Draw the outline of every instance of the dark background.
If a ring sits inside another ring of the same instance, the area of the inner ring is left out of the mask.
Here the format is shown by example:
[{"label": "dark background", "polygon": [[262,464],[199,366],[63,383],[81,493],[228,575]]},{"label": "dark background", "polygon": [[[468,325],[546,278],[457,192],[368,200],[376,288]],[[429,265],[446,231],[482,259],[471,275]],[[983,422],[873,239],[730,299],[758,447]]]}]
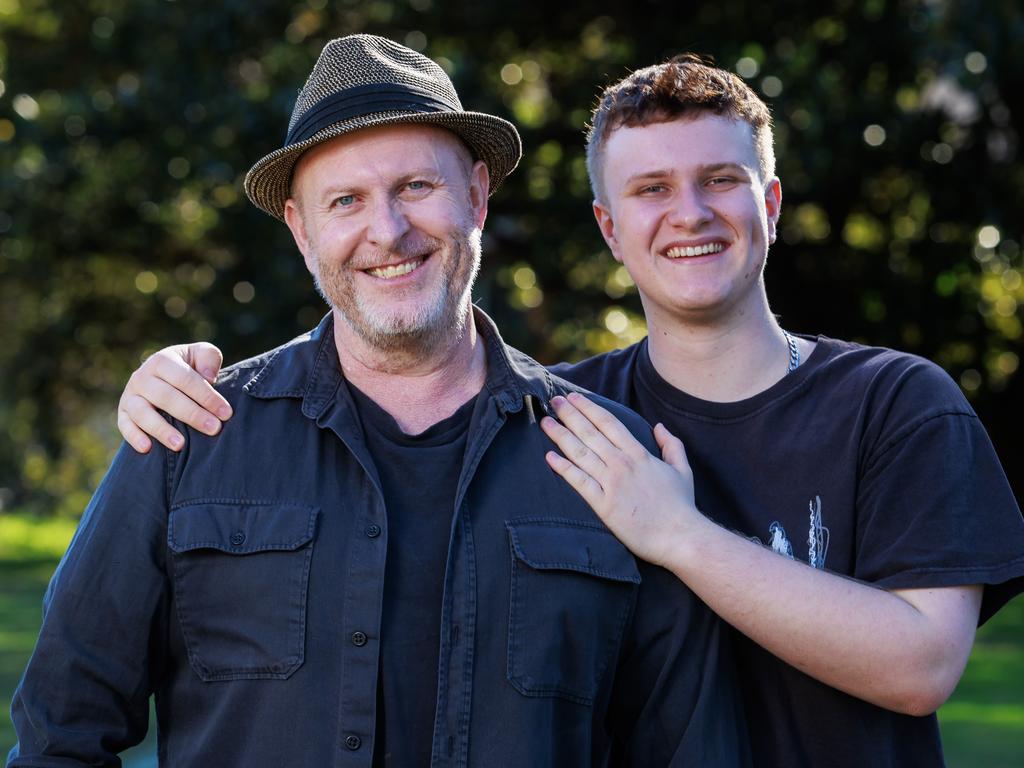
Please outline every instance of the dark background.
[{"label": "dark background", "polygon": [[281,144],[294,98],[326,39],[355,32],[384,34],[443,62],[467,107],[508,117],[521,128],[526,152],[521,166],[492,201],[477,296],[511,341],[547,363],[624,345],[643,334],[639,301],[624,273],[607,253],[591,217],[583,156],[583,129],[598,89],[629,71],[687,49],[704,53],[744,76],[772,105],[784,199],[780,241],[772,248],[766,277],[774,308],[787,328],[905,349],[934,359],[959,382],[989,430],[1020,500],[1024,490],[1021,416],[1023,164],[1018,141],[1024,122],[1024,10],[1011,1],[880,0],[657,2],[638,0],[594,11],[593,4],[351,0],[292,3],[267,0],[0,0],[0,508],[73,515],[80,513],[117,445],[113,408],[124,381],[145,355],[168,343],[204,338],[220,345],[230,362],[276,345],[313,325],[325,311],[284,226],[256,210],[244,198],[240,182],[251,163]]}]

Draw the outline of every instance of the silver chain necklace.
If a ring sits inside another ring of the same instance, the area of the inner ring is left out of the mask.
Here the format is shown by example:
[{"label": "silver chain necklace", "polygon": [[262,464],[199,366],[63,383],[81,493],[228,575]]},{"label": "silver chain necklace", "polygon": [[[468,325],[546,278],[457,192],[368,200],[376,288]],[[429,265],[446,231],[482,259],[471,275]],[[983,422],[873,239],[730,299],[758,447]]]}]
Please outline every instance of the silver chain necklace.
[{"label": "silver chain necklace", "polygon": [[789,353],[787,374],[795,371],[800,364],[801,360],[799,350],[793,337],[785,329],[781,329],[785,337],[788,347]]}]

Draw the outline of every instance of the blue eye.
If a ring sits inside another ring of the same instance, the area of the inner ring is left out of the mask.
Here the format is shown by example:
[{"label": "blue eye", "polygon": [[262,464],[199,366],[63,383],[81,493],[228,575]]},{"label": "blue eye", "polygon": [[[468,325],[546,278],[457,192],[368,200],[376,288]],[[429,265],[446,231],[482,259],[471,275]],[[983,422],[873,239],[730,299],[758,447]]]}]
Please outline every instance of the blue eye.
[{"label": "blue eye", "polygon": [[342,207],[346,207],[352,205],[356,200],[355,195],[344,195],[337,198],[334,202],[334,204]]},{"label": "blue eye", "polygon": [[414,190],[420,190],[426,187],[425,182],[417,180],[418,181],[412,181],[407,185],[409,189]]}]

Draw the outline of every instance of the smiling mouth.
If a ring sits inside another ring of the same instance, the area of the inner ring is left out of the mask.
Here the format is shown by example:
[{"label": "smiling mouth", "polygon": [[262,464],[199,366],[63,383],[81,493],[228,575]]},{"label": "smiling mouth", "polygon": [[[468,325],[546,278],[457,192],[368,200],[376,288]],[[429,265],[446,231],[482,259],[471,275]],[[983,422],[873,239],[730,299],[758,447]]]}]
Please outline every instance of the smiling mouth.
[{"label": "smiling mouth", "polygon": [[697,246],[674,247],[667,250],[665,254],[668,258],[674,259],[708,255],[718,253],[725,249],[725,244],[720,242],[716,242]]},{"label": "smiling mouth", "polygon": [[380,279],[388,280],[403,276],[410,273],[420,266],[425,261],[425,257],[419,257],[395,264],[371,268],[364,270],[367,274]]}]

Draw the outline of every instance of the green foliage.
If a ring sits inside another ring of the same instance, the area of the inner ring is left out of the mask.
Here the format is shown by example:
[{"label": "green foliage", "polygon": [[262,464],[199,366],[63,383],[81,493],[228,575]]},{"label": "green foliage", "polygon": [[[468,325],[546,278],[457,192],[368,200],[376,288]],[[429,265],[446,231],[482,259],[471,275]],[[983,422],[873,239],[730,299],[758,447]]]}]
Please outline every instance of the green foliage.
[{"label": "green foliage", "polygon": [[[42,619],[42,601],[45,590],[59,559],[67,547],[75,530],[75,522],[64,518],[40,518],[22,513],[0,513],[0,592],[0,757],[5,758],[15,741],[15,733],[9,717],[11,700],[36,641]],[[121,756],[125,768],[155,765],[156,730],[152,727],[147,741]],[[156,721],[151,714],[151,723]]]},{"label": "green foliage", "polygon": [[26,514],[0,513],[0,560],[10,562],[55,561],[61,557],[68,546],[76,528],[76,523],[66,518],[39,518]]},{"label": "green foliage", "polygon": [[950,766],[986,766],[990,768],[1010,768],[1019,764],[1024,748],[1024,649],[1021,642],[1024,637],[1024,601],[1018,598],[1007,605],[979,631],[965,674],[950,700],[940,709],[939,716],[946,756]]},{"label": "green foliage", "polygon": [[148,351],[192,337],[213,340],[234,360],[278,343],[313,324],[324,310],[284,228],[247,204],[240,183],[250,164],[281,142],[294,96],[326,39],[360,30],[391,36],[443,62],[468,107],[508,116],[521,126],[526,150],[522,165],[492,202],[478,296],[511,341],[549,362],[627,344],[643,333],[641,309],[632,284],[601,242],[590,215],[581,133],[597,89],[628,71],[685,49],[708,53],[746,78],[772,103],[785,199],[780,242],[774,246],[767,275],[774,308],[788,327],[905,348],[936,359],[959,381],[989,426],[1012,479],[1024,475],[1019,431],[1024,284],[1018,216],[1024,202],[1024,167],[1018,156],[1024,87],[1024,10],[1008,1],[830,0],[823,2],[708,0],[686,4],[642,0],[602,14],[583,3],[456,3],[449,0],[344,0],[191,2],[187,0],[0,0],[0,433],[0,502],[71,514],[80,511],[116,445],[113,408],[123,381]]},{"label": "green foliage", "polygon": [[15,733],[9,716],[11,699],[35,644],[42,618],[42,597],[56,563],[53,559],[33,562],[11,562],[0,556],[0,575],[4,588],[0,594],[0,754],[6,760],[7,753],[15,742]]}]

